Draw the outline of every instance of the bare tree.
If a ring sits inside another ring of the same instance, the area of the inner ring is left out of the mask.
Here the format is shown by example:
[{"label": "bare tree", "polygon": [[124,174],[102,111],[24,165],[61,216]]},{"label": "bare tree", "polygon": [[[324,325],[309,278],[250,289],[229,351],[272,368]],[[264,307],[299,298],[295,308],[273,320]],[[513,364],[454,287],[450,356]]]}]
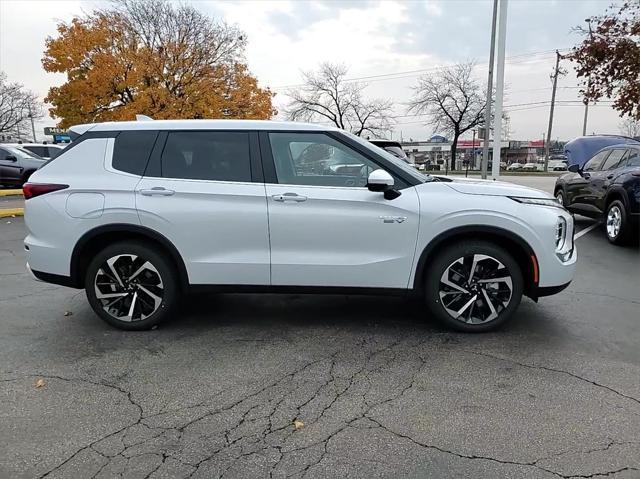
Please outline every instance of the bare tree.
[{"label": "bare tree", "polygon": [[346,66],[327,63],[323,63],[317,72],[303,72],[304,84],[300,88],[291,90],[286,93],[292,99],[284,112],[290,120],[315,121],[327,120],[337,127],[351,132],[359,136],[369,133],[377,137],[392,129],[392,101],[383,99],[368,99],[364,97],[364,90],[368,84],[358,82],[348,81],[346,77],[348,70]]},{"label": "bare tree", "polygon": [[0,71],[0,134],[4,136],[13,137],[18,137],[20,131],[27,132],[30,128],[29,122],[31,115],[35,119],[43,118],[43,110],[42,105],[35,93],[25,89],[23,85],[19,83],[8,83],[6,74]]},{"label": "bare tree", "polygon": [[619,124],[619,129],[622,135],[633,138],[637,138],[640,137],[640,120],[637,120],[631,117],[625,117]]},{"label": "bare tree", "polygon": [[486,96],[480,84],[473,75],[474,62],[470,61],[439,69],[435,73],[422,76],[418,79],[418,84],[413,89],[415,94],[409,104],[409,112],[428,115],[427,123],[432,126],[434,130],[452,136],[451,156],[450,165],[452,170],[455,166],[455,162],[458,139],[464,133],[484,124],[484,111],[486,103]]}]

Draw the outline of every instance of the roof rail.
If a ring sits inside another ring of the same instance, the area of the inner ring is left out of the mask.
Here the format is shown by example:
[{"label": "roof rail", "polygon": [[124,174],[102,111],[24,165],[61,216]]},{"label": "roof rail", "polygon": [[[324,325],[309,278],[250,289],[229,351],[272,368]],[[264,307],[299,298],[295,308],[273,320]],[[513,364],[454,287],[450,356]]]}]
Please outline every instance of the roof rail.
[{"label": "roof rail", "polygon": [[153,121],[153,118],[150,117],[146,115],[137,114],[136,117],[136,121]]}]

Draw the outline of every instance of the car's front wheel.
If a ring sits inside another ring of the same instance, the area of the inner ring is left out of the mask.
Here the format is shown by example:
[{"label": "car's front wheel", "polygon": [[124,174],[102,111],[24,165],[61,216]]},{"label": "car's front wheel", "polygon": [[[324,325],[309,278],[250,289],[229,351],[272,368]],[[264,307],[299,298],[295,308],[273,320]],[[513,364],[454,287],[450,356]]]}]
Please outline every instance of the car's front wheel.
[{"label": "car's front wheel", "polygon": [[91,307],[104,321],[118,328],[128,330],[142,330],[151,328],[167,318],[177,299],[178,289],[173,265],[152,246],[142,242],[126,241],[110,245],[97,254],[87,268],[85,283],[86,294]]},{"label": "car's front wheel", "polygon": [[437,319],[449,327],[464,332],[485,332],[496,328],[511,317],[519,305],[523,290],[523,280],[521,270],[517,262],[505,249],[489,242],[467,240],[452,245],[439,252],[427,272],[425,293],[428,306]]},{"label": "car's front wheel", "polygon": [[555,197],[559,204],[563,206],[567,205],[566,204],[566,201],[564,192],[562,189],[558,189],[555,194]]}]

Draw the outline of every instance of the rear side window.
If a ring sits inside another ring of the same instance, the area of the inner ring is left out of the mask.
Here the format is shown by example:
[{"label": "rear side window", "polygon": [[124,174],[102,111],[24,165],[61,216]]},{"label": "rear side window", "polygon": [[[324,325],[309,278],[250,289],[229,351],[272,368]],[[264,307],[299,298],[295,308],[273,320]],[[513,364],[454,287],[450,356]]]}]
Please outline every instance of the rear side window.
[{"label": "rear side window", "polygon": [[121,131],[115,139],[112,167],[117,170],[141,176],[143,175],[146,166],[158,133],[157,131],[132,131]]},{"label": "rear side window", "polygon": [[640,150],[632,149],[630,150],[629,151],[629,155],[627,159],[626,166],[629,167],[639,167],[640,165]]},{"label": "rear side window", "polygon": [[175,131],[168,134],[164,149],[161,158],[161,171],[163,177],[168,178],[225,181],[251,182],[251,168],[249,142],[249,134],[245,132]]},{"label": "rear side window", "polygon": [[49,156],[48,152],[48,148],[44,146],[34,146],[28,145],[30,146],[24,146],[23,148],[38,155],[42,157],[47,157]]}]

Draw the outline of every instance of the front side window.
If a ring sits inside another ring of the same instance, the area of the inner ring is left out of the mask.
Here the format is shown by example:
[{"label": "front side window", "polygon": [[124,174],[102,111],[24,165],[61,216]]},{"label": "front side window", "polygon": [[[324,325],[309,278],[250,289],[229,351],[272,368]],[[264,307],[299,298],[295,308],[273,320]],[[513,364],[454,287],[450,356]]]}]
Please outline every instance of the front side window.
[{"label": "front side window", "polygon": [[268,133],[275,166],[278,183],[283,184],[319,186],[348,187],[365,187],[370,173],[380,167],[370,160],[354,150],[324,134],[306,133],[275,133]]},{"label": "front side window", "polygon": [[614,169],[618,167],[625,156],[626,150],[619,149],[621,150],[613,150],[606,160],[603,164],[601,170],[607,170]]},{"label": "front side window", "polygon": [[46,157],[48,156],[47,147],[43,146],[25,146],[23,148],[42,157]]},{"label": "front side window", "polygon": [[224,181],[251,182],[251,166],[248,133],[243,132],[179,131],[169,132],[161,158],[161,175],[166,178]]},{"label": "front side window", "polygon": [[611,150],[604,150],[606,151],[599,152],[584,165],[583,171],[595,171],[599,170],[603,162],[609,154]]}]

